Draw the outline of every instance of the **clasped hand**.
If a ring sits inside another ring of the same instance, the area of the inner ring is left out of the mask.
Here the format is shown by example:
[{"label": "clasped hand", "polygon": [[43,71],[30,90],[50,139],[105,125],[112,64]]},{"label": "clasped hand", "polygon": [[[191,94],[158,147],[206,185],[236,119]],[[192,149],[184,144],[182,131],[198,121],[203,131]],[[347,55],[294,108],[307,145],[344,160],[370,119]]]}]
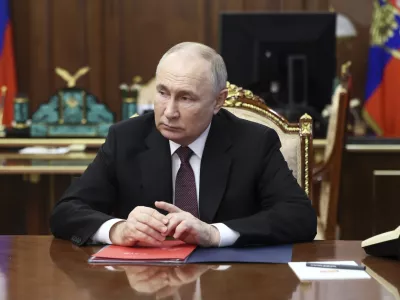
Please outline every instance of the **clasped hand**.
[{"label": "clasped hand", "polygon": [[179,298],[179,290],[182,286],[195,281],[210,269],[216,268],[208,265],[184,265],[177,267],[140,266],[134,266],[122,267],[126,274],[131,287],[138,292],[148,294],[156,294],[157,299],[178,295]]},{"label": "clasped hand", "polygon": [[168,212],[166,216],[160,213],[156,210],[152,208],[140,206],[135,208],[129,215],[127,220],[115,224],[110,231],[110,238],[113,244],[125,246],[131,246],[136,244],[140,244],[150,246],[160,246],[167,236],[171,236],[190,244],[195,244],[204,247],[215,247],[219,245],[220,238],[218,229],[196,218],[191,214],[180,209],[174,205],[164,202],[155,202],[156,207]]}]

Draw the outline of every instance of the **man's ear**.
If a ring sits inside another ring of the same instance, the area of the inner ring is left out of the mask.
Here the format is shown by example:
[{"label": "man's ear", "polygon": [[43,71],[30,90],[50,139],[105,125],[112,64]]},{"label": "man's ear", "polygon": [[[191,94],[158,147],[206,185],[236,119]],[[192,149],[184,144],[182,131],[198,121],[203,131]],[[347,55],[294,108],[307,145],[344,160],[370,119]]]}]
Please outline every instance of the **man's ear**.
[{"label": "man's ear", "polygon": [[227,89],[223,89],[218,95],[216,100],[216,104],[214,110],[214,114],[217,114],[223,105],[226,99],[228,94],[228,90]]}]

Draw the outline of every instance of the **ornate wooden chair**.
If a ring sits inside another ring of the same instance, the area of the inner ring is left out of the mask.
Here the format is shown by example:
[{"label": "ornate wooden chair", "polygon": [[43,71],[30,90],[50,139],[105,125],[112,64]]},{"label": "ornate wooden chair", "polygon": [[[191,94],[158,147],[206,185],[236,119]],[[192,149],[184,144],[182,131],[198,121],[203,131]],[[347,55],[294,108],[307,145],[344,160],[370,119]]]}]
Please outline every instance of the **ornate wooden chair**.
[{"label": "ornate wooden chair", "polygon": [[316,239],[335,239],[338,235],[338,224],[337,219],[338,199],[340,190],[340,186],[342,163],[342,159],[344,144],[351,86],[351,76],[349,71],[350,63],[343,65],[340,83],[336,88],[332,100],[327,135],[327,141],[324,156],[324,162],[313,170],[313,183],[315,192],[313,202],[318,214],[318,230]]},{"label": "ornate wooden chair", "polygon": [[283,155],[299,184],[312,200],[312,168],[311,164],[312,160],[312,118],[306,114],[301,117],[298,123],[292,124],[265,105],[263,100],[249,91],[229,83],[227,84],[228,92],[228,96],[224,104],[224,108],[238,117],[265,125],[276,130],[282,144],[281,151]]}]

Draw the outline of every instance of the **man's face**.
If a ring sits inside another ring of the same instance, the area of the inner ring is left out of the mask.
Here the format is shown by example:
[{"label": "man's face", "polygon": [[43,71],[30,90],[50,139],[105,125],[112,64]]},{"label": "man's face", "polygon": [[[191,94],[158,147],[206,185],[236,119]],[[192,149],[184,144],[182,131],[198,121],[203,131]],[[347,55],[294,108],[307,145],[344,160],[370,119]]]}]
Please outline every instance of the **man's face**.
[{"label": "man's face", "polygon": [[220,94],[215,93],[214,86],[211,77],[210,63],[200,58],[177,53],[174,53],[169,55],[160,63],[156,77],[156,93],[154,106],[156,127],[164,137],[177,143],[186,146],[193,142],[196,138],[200,136],[210,123],[214,113],[218,112],[222,99]]}]

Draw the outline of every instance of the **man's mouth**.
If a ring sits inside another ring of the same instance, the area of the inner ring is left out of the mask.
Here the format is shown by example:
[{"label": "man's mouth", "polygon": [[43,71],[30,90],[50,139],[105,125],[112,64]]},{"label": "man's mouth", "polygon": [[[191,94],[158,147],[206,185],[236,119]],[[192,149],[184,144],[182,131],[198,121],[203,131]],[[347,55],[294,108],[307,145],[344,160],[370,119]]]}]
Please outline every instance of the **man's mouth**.
[{"label": "man's mouth", "polygon": [[177,127],[171,126],[164,123],[161,124],[161,125],[166,128],[170,130],[179,130],[179,128]]}]

